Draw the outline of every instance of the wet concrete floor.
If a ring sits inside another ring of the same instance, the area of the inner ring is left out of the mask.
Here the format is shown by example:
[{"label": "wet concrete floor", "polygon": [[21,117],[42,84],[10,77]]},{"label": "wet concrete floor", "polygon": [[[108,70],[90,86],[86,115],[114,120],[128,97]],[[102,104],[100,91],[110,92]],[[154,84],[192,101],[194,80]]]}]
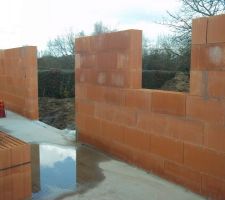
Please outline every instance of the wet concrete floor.
[{"label": "wet concrete floor", "polygon": [[96,153],[96,151],[91,149],[84,145],[70,146],[66,146],[58,145],[47,143],[41,144],[31,144],[31,160],[32,182],[32,199],[36,200],[61,199],[72,195],[85,193],[88,190],[95,187],[98,183],[104,180],[104,175],[98,165],[99,162],[109,160],[106,156]]},{"label": "wet concrete floor", "polygon": [[49,127],[34,121],[30,121],[11,112],[5,120],[0,119],[0,130],[4,130],[11,135],[32,144],[32,178],[33,200],[51,200],[55,199],[72,200],[143,200],[200,200],[206,199],[184,188],[160,178],[154,175],[115,159],[89,146],[75,143],[75,141],[68,141],[61,132]]},{"label": "wet concrete floor", "polygon": [[33,191],[32,199],[36,200],[43,199],[55,199],[60,196],[69,193],[74,193],[76,190],[76,152],[75,147],[67,147],[58,145],[48,144],[31,144],[31,160],[32,182],[32,193]]}]

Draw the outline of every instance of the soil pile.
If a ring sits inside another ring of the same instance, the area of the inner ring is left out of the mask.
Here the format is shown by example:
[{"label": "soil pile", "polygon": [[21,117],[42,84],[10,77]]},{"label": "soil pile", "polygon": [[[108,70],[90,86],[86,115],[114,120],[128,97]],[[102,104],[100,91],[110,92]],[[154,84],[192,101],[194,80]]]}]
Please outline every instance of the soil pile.
[{"label": "soil pile", "polygon": [[45,97],[41,97],[40,99],[39,97],[39,112],[40,118],[39,120],[47,124],[57,128],[60,129],[69,129],[74,130],[75,128],[75,118],[74,107],[75,101],[74,103],[74,98],[67,98],[61,99]]}]

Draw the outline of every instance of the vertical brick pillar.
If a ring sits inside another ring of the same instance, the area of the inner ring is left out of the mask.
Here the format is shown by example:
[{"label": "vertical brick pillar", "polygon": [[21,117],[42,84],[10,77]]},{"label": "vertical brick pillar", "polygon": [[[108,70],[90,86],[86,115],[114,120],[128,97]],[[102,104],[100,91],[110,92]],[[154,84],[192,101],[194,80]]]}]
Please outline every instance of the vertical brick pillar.
[{"label": "vertical brick pillar", "polygon": [[[187,117],[204,122],[203,148],[200,146],[195,149],[193,145],[192,148],[196,150],[192,153],[194,159],[188,164],[201,172],[202,180],[201,190],[202,194],[212,197],[214,199],[225,199],[225,180],[224,169],[220,170],[222,166],[225,166],[225,155],[224,157],[225,150],[224,146],[225,136],[225,62],[225,15],[220,15],[207,18],[201,18],[193,20],[192,41],[191,71],[190,94],[187,100]],[[187,155],[191,155],[191,151],[184,145],[184,152],[188,152],[188,154],[184,153],[184,162],[189,159]],[[196,167],[200,163],[204,166],[200,168]],[[199,152],[203,153],[199,157],[197,156]],[[205,158],[200,160],[201,156]],[[204,163],[204,159],[208,161]]]},{"label": "vertical brick pillar", "polygon": [[[118,112],[124,113],[123,119],[116,117],[112,125],[118,126],[116,121],[131,123],[131,115],[135,119],[135,113],[126,111],[121,107],[125,101],[125,89],[141,89],[142,65],[142,32],[139,30],[127,30],[123,31],[103,34],[98,36],[84,37],[76,39],[76,56],[75,60],[76,88],[75,94],[76,108],[76,127],[79,133],[79,140],[88,143],[98,142],[98,144],[102,144],[105,138],[102,122],[100,115],[105,118],[108,118]],[[105,106],[109,111],[104,112],[101,108]],[[109,107],[114,105],[114,110]]]},{"label": "vertical brick pillar", "polygon": [[142,61],[140,56],[142,47],[140,46],[142,38],[141,31],[137,30],[128,30],[119,32],[103,34],[103,35],[87,37],[80,38],[76,40],[76,83],[80,84],[83,83],[94,84],[94,85],[111,87],[126,88],[141,88],[141,75],[142,71],[141,66]]},{"label": "vertical brick pillar", "polygon": [[192,95],[201,96],[206,98],[211,97],[225,97],[225,61],[224,57],[225,53],[225,30],[224,26],[225,22],[225,15],[220,15],[207,18],[200,18],[193,20],[192,43],[191,71],[191,75],[190,94]]}]

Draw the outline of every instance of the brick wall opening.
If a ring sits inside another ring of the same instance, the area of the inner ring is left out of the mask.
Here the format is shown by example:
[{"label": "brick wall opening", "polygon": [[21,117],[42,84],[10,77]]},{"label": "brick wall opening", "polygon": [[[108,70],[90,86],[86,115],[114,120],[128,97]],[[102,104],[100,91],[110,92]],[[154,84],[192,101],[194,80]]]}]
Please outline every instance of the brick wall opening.
[{"label": "brick wall opening", "polygon": [[186,45],[186,50],[180,48],[181,46],[180,42],[171,43],[171,36],[166,38],[162,38],[154,46],[150,45],[148,41],[144,37],[142,44],[142,87],[148,89],[156,89],[170,91],[189,92],[190,72],[190,52],[191,46]]},{"label": "brick wall opening", "polygon": [[76,39],[76,65],[75,69],[76,79],[76,125],[80,141],[94,146],[121,159],[157,174],[162,177],[180,184],[198,193],[220,200],[225,199],[225,144],[225,74],[224,69],[225,15],[206,18],[193,19],[190,89],[189,93],[142,89],[142,75],[141,50],[142,32],[138,30],[130,30]]}]

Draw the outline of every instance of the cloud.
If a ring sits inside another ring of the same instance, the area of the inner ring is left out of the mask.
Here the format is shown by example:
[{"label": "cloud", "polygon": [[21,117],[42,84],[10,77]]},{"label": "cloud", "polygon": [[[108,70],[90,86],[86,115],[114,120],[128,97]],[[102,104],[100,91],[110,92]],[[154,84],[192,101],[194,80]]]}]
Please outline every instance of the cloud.
[{"label": "cloud", "polygon": [[154,32],[154,34],[149,34],[155,37],[157,30],[161,32],[162,28],[158,25],[153,25],[153,23],[166,13],[166,10],[173,10],[177,8],[178,4],[177,0],[138,0],[134,1],[122,0],[107,1],[99,0],[92,1],[88,0],[77,1],[71,0],[9,0],[1,2],[0,15],[0,48],[5,48],[26,45],[36,45],[42,49],[44,48],[48,40],[66,32],[66,30],[71,29],[77,32],[83,30],[89,35],[93,30],[93,24],[97,21],[102,21],[103,23],[111,28],[121,29],[138,27],[146,33]]},{"label": "cloud", "polygon": [[59,146],[55,145],[41,144],[40,147],[40,161],[42,166],[47,167],[54,167],[55,163],[60,162],[58,161],[63,161],[68,158],[72,159],[72,160],[76,161],[76,153],[75,149],[67,148],[65,147],[63,148]]}]

